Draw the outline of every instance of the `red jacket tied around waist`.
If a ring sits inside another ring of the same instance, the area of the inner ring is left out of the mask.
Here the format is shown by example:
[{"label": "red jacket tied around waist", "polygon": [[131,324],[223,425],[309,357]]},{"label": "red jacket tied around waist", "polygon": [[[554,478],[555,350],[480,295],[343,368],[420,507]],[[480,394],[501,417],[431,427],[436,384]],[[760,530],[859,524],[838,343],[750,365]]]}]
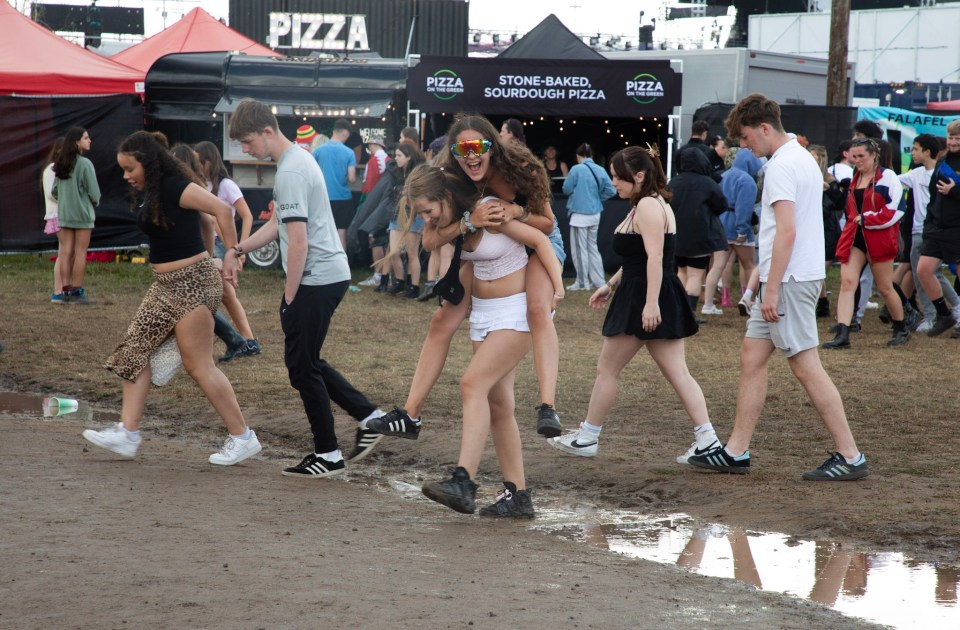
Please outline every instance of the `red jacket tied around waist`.
[{"label": "red jacket tied around waist", "polygon": [[[859,171],[855,171],[847,196],[845,208],[846,222],[838,242],[836,255],[841,264],[848,262],[858,227],[863,226],[863,237],[870,260],[874,262],[881,262],[894,259],[898,252],[899,222],[904,213],[898,209],[902,196],[902,186],[894,171],[879,167],[864,191],[863,207],[858,209],[854,192],[862,175]],[[855,220],[859,215],[861,220],[859,225]]]}]

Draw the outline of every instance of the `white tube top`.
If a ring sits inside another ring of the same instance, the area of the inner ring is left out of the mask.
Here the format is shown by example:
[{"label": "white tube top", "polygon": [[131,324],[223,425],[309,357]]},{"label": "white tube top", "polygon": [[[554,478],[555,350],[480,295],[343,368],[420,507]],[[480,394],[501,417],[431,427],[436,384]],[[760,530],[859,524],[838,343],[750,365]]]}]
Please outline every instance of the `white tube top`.
[{"label": "white tube top", "polygon": [[528,262],[528,256],[524,245],[501,233],[492,233],[484,230],[480,242],[474,252],[462,251],[461,259],[473,261],[474,275],[478,280],[497,280],[525,267]]}]

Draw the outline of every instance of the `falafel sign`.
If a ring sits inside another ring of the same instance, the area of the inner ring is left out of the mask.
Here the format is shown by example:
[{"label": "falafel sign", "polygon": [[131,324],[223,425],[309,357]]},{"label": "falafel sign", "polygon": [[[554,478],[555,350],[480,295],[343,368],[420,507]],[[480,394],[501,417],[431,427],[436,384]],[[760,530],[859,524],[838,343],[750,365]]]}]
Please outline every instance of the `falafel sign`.
[{"label": "falafel sign", "polygon": [[674,72],[668,60],[630,61],[609,61],[490,59],[423,57],[419,64],[410,69],[407,85],[408,95],[425,113],[472,111],[494,114],[537,115],[579,115],[617,117],[664,116],[671,114],[681,100],[681,74]]}]

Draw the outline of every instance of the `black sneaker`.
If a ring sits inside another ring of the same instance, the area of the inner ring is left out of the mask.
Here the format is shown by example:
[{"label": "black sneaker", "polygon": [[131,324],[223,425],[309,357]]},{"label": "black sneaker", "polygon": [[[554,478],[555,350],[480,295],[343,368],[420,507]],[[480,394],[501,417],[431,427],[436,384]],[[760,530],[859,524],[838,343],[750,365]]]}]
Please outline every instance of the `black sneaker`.
[{"label": "black sneaker", "polygon": [[421,428],[421,421],[412,419],[406,410],[396,406],[394,409],[380,417],[369,420],[367,424],[367,430],[372,431],[385,436],[391,436],[414,440],[418,439]]},{"label": "black sneaker", "polygon": [[688,463],[693,466],[699,468],[734,474],[747,474],[750,470],[750,462],[749,451],[747,451],[741,459],[735,459],[726,452],[722,445],[701,455],[693,455],[688,458]]},{"label": "black sneaker", "polygon": [[531,519],[535,517],[535,513],[532,501],[531,491],[529,488],[517,491],[514,484],[505,482],[504,487],[497,495],[496,502],[479,510],[479,515],[487,517],[500,517],[524,519]]},{"label": "black sneaker", "polygon": [[848,464],[843,456],[839,453],[832,453],[828,459],[815,470],[804,472],[802,476],[804,480],[825,481],[844,481],[861,479],[868,475],[868,469],[865,456],[862,463],[858,465]]},{"label": "black sneaker", "polygon": [[451,479],[435,482],[430,482],[423,485],[422,492],[425,496],[460,513],[473,514],[476,509],[475,499],[477,484],[471,480],[466,470],[458,466],[452,472]]},{"label": "black sneaker", "polygon": [[423,293],[417,298],[417,301],[424,302],[429,300],[435,297],[434,287],[436,282],[426,282]]},{"label": "black sneaker", "polygon": [[909,330],[901,330],[899,331],[895,331],[892,336],[887,342],[887,346],[890,347],[900,346],[906,344],[909,340],[911,336]]},{"label": "black sneaker", "polygon": [[934,321],[931,328],[926,334],[930,337],[934,337],[938,336],[957,325],[956,319],[951,315],[942,316],[938,315]]},{"label": "black sneaker", "polygon": [[384,436],[374,430],[358,428],[356,434],[356,442],[354,448],[346,459],[351,462],[360,460],[367,456]]},{"label": "black sneaker", "polygon": [[261,345],[258,339],[254,338],[255,339],[248,339],[245,344],[237,353],[238,356],[250,356],[259,355],[262,350]]},{"label": "black sneaker", "polygon": [[558,437],[562,432],[562,428],[559,417],[553,406],[543,402],[541,405],[534,407],[538,412],[537,433],[547,438]]},{"label": "black sneaker", "polygon": [[218,363],[225,363],[230,361],[237,356],[243,356],[240,354],[244,349],[246,345],[242,345],[232,348],[227,348],[226,352],[222,356],[218,358]]},{"label": "black sneaker", "polygon": [[83,287],[72,289],[69,293],[67,303],[72,304],[87,305],[91,305],[95,303],[94,301],[89,299]]},{"label": "black sneaker", "polygon": [[920,312],[912,308],[904,311],[904,322],[906,329],[912,333],[917,331],[917,329],[925,317]]},{"label": "black sneaker", "polygon": [[403,297],[410,299],[418,299],[420,294],[420,290],[419,286],[410,284],[403,293]]},{"label": "black sneaker", "polygon": [[312,453],[304,458],[298,465],[282,469],[282,475],[309,478],[321,478],[328,477],[343,473],[345,470],[345,463],[343,459],[336,462],[331,462]]}]

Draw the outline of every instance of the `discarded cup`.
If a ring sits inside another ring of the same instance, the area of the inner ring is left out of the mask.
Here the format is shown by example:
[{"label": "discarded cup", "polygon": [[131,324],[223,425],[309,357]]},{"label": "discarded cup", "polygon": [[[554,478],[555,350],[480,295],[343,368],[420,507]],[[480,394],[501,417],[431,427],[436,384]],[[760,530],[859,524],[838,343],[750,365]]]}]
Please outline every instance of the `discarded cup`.
[{"label": "discarded cup", "polygon": [[43,399],[43,405],[45,409],[54,409],[59,411],[55,415],[60,415],[64,413],[69,413],[77,410],[78,406],[78,401],[74,399],[51,397]]}]

